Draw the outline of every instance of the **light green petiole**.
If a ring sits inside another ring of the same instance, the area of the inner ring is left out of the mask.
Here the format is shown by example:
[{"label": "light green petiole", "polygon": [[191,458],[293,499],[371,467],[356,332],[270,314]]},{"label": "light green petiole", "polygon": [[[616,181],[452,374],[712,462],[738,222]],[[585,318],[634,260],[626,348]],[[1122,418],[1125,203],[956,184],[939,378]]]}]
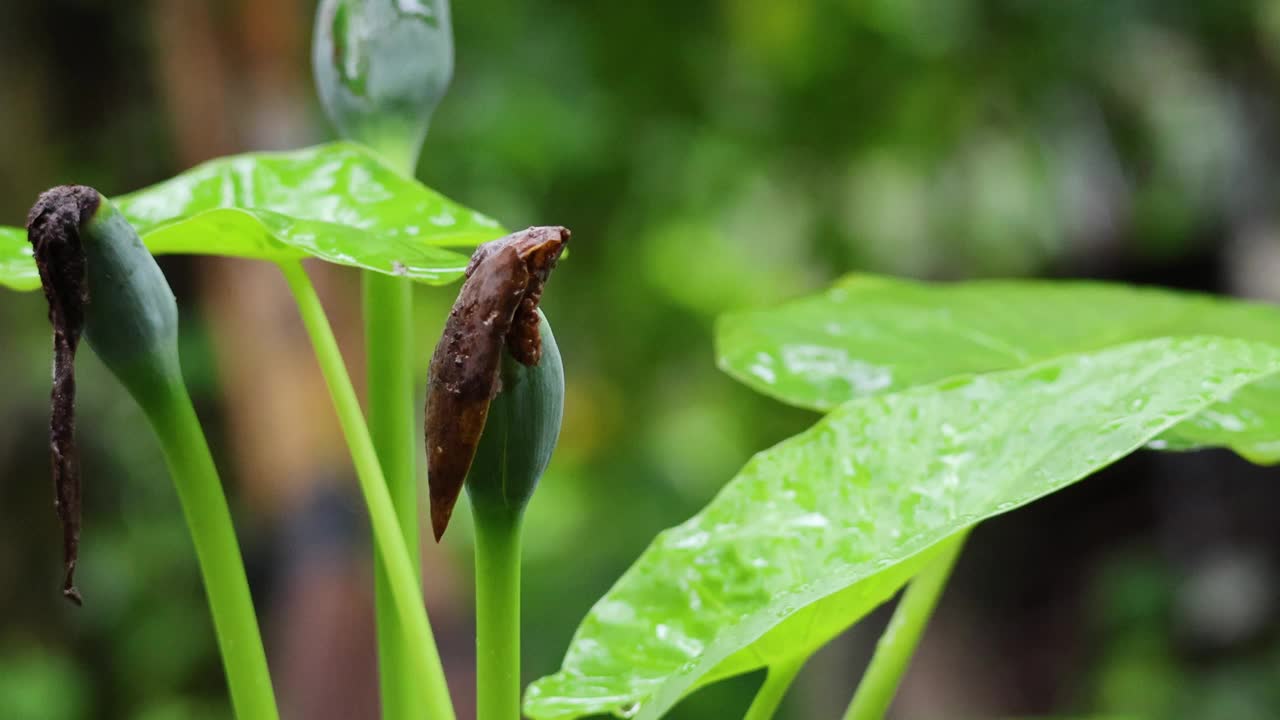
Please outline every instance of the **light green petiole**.
[{"label": "light green petiole", "polygon": [[[44,213],[78,211],[81,217],[92,208],[92,214],[78,229],[91,301],[85,307],[85,337],[94,351],[138,403],[158,437],[194,545],[236,716],[241,720],[276,720],[278,715],[262,641],[243,562],[222,484],[182,377],[178,348],[178,311],[170,285],[132,227],[110,202],[90,187],[63,186],[44,193],[36,205]],[[34,230],[41,245],[58,239],[59,225],[47,223]]]},{"label": "light green petiole", "polygon": [[[369,428],[417,582],[420,586],[420,562],[416,465],[417,441],[414,400],[415,394],[412,336],[412,288],[407,280],[367,271],[362,276],[367,376]],[[412,649],[397,617],[386,567],[377,554],[374,558],[377,641],[383,719],[388,720],[416,720],[417,709],[430,701],[422,695],[427,687],[414,681],[406,659]]]},{"label": "light green petiole", "polygon": [[968,533],[967,531],[945,541],[936,551],[936,555],[910,583],[899,602],[889,623],[878,642],[875,653],[843,717],[844,720],[881,720],[887,712],[896,694],[899,685],[950,576]]},{"label": "light green petiole", "polygon": [[241,720],[275,720],[278,715],[265,656],[248,584],[231,517],[218,474],[190,399],[179,379],[140,398],[140,404],[159,438],[170,474],[177,490],[202,573],[235,714]]},{"label": "light green petiole", "polygon": [[801,658],[779,664],[768,669],[766,677],[744,717],[744,720],[768,720],[774,716],[785,695],[807,658]]},{"label": "light green petiole", "polygon": [[[419,437],[416,424],[413,304],[413,287],[409,280],[365,270],[361,276],[364,318],[369,428],[419,587],[422,583],[418,517],[417,452]],[[378,661],[383,720],[418,720],[418,709],[435,701],[426,695],[434,690],[416,681],[405,658],[415,651],[396,614],[387,570],[379,554],[374,559]],[[407,177],[412,177],[417,150],[395,142],[391,136],[374,145],[383,158]]]},{"label": "light green petiole", "polygon": [[520,717],[520,686],[521,608],[520,583],[522,511],[473,506],[475,537],[477,690],[477,720],[511,720]]},{"label": "light green petiole", "polygon": [[393,605],[406,656],[395,671],[421,693],[419,706],[408,709],[414,717],[432,720],[454,720],[455,716],[442,665],[423,602],[415,564],[406,542],[370,433],[326,315],[306,272],[299,262],[290,261],[278,264],[294,296],[328,387],[353,459],[358,479],[367,504],[376,547],[387,589]]}]

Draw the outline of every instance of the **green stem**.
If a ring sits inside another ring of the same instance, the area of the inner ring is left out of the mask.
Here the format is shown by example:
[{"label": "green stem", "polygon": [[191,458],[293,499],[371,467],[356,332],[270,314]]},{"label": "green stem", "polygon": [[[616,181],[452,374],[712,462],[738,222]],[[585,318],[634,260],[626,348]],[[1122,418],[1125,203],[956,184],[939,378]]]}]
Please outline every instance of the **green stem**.
[{"label": "green stem", "polygon": [[[415,391],[412,314],[412,288],[408,280],[366,270],[362,276],[367,374],[369,430],[383,470],[399,525],[415,574],[415,581],[420,585],[420,555],[418,525],[418,494],[416,470]],[[425,706],[424,686],[416,683],[406,659],[413,649],[407,646],[409,640],[399,622],[385,565],[375,552],[374,565],[377,633],[383,720],[416,720],[418,708]]]},{"label": "green stem", "polygon": [[475,522],[476,632],[477,670],[477,720],[514,720],[520,717],[520,577],[522,513],[501,508],[481,509],[473,503],[473,515]]},{"label": "green stem", "polygon": [[175,484],[199,562],[236,718],[243,720],[275,720],[278,716],[266,659],[242,559],[228,506],[217,471],[189,396],[178,378],[162,392],[151,392],[139,397],[148,418],[159,438],[170,474]]},{"label": "green stem", "polygon": [[769,668],[766,677],[747,712],[744,716],[744,720],[768,720],[773,717],[793,681],[807,658],[802,657],[796,660],[779,664]]},{"label": "green stem", "polygon": [[966,532],[944,542],[926,566],[910,583],[898,604],[888,625],[878,642],[876,650],[848,708],[843,716],[844,720],[879,720],[885,716],[927,624],[946,585],[967,536]]},{"label": "green stem", "polygon": [[389,592],[405,639],[404,647],[410,652],[408,678],[422,685],[424,706],[414,708],[416,715],[434,720],[451,720],[455,717],[442,665],[425,609],[415,567],[397,519],[396,513],[369,430],[365,423],[356,394],[322,305],[302,265],[297,261],[280,262],[281,270],[294,296],[330,393],[351,453],[357,476],[367,505],[376,548],[382,561]]}]

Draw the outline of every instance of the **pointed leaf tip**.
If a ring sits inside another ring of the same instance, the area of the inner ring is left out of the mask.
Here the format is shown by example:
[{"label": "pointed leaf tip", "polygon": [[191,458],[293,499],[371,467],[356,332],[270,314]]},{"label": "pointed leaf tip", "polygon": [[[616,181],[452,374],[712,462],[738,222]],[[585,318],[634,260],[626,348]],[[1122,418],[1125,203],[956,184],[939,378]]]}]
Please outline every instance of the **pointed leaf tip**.
[{"label": "pointed leaf tip", "polygon": [[440,542],[451,518],[453,506],[437,505],[433,499],[431,511],[431,518],[433,534],[436,542]]}]

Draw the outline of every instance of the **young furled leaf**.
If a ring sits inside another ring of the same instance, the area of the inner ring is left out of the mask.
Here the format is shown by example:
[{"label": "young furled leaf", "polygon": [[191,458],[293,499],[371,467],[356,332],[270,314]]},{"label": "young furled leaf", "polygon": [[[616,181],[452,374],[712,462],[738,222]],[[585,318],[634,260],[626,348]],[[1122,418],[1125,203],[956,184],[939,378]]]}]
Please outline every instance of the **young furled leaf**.
[{"label": "young furled leaf", "polygon": [[453,75],[454,53],[449,4],[446,0],[323,0],[317,10],[312,58],[317,90],[326,113],[344,138],[358,141],[382,151],[395,163],[406,159],[411,166],[417,159],[433,113],[447,89]]}]

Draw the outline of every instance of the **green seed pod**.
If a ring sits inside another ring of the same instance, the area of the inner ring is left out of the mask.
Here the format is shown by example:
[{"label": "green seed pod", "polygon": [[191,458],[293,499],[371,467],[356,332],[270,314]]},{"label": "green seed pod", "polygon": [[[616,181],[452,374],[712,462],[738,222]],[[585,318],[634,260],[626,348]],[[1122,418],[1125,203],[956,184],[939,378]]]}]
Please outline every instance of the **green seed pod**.
[{"label": "green seed pod", "polygon": [[[509,437],[522,443],[519,449],[508,448],[506,440],[490,439],[508,461],[519,459],[526,465],[504,469],[505,478],[525,478],[524,487],[487,493],[508,501],[526,501],[545,465],[558,434],[563,392],[563,373],[554,339],[538,309],[543,287],[571,234],[562,227],[534,227],[480,246],[473,255],[464,282],[431,361],[425,424],[432,525],[437,541],[442,536],[475,459],[495,397],[511,388],[511,397],[502,399],[505,429],[496,429],[494,438]],[[504,371],[507,364],[524,366],[524,370],[512,367]],[[556,355],[551,359],[543,358],[544,352]]]},{"label": "green seed pod", "polygon": [[63,528],[65,573],[64,595],[78,604],[81,598],[73,583],[80,535],[81,487],[75,440],[75,355],[82,331],[97,354],[141,404],[181,382],[177,349],[177,311],[174,297],[162,273],[136,233],[115,207],[95,190],[84,186],[61,186],[42,193],[28,216],[27,228],[50,311],[55,353],[50,432],[57,511]]},{"label": "green seed pod", "polygon": [[500,388],[490,405],[487,419],[465,485],[474,507],[519,512],[526,506],[550,460],[558,439],[563,414],[564,374],[560,353],[549,323],[538,309],[541,350],[540,362],[525,366],[504,349],[500,372]]},{"label": "green seed pod", "polygon": [[344,138],[359,141],[388,154],[394,163],[416,162],[433,113],[445,93],[453,75],[454,53],[448,0],[323,0],[317,12],[312,58],[315,81],[326,113]]}]

